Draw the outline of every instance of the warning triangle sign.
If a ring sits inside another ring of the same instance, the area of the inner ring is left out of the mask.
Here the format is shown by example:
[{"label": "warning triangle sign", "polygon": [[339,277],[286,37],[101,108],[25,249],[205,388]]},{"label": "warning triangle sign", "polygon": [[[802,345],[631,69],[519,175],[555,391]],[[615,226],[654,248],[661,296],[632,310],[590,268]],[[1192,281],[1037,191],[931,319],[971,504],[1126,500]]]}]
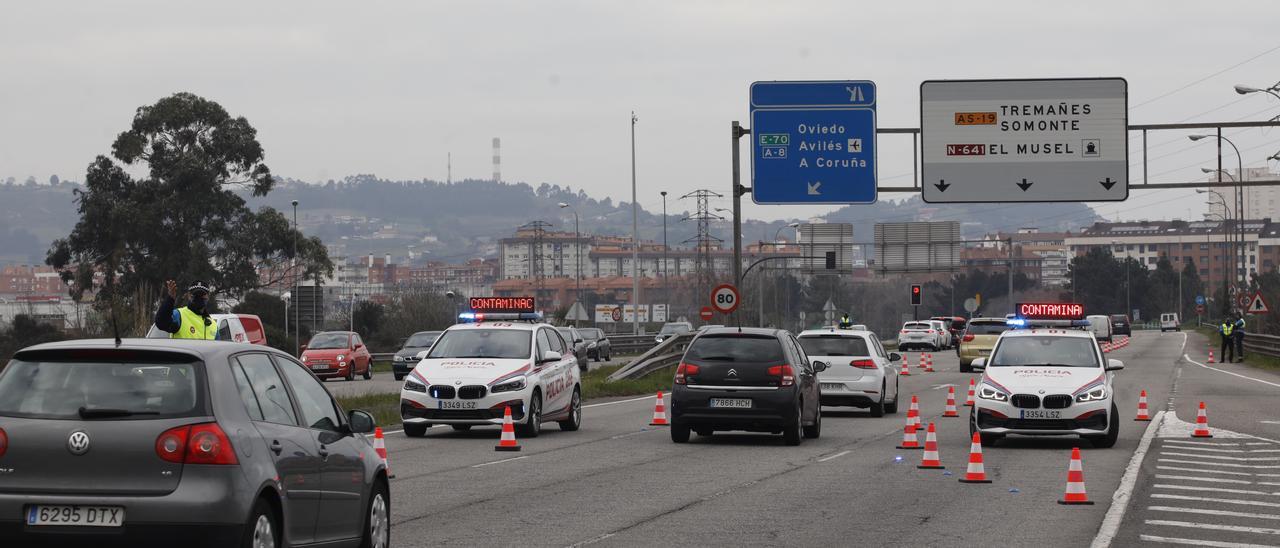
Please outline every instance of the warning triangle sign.
[{"label": "warning triangle sign", "polygon": [[1247,308],[1246,312],[1250,314],[1265,314],[1269,313],[1269,308],[1260,292],[1256,292],[1253,296]]}]

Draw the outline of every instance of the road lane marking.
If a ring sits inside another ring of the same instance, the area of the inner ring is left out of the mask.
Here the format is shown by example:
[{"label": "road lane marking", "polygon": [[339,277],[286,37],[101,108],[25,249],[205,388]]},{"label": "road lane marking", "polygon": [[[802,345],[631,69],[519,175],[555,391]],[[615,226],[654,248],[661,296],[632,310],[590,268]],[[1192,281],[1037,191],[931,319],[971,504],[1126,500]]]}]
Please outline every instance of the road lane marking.
[{"label": "road lane marking", "polygon": [[584,405],[583,408],[590,408],[607,406],[642,401],[652,399],[656,399],[656,395],[657,394],[630,399]]},{"label": "road lane marking", "polygon": [[[1194,461],[1178,459],[1172,459],[1158,458],[1157,460],[1161,462],[1168,462],[1186,464],[1193,464],[1205,466],[1216,466],[1232,468],[1267,469],[1280,469],[1280,465],[1251,465],[1228,463],[1214,462]],[[1200,455],[1190,455],[1193,456],[1202,456]]]},{"label": "road lane marking", "polygon": [[1250,485],[1254,483],[1250,481],[1232,479],[1208,477],[1186,476],[1176,475],[1156,474],[1155,479],[1181,480],[1198,481],[1203,481],[1219,483],[1226,483]]},{"label": "road lane marking", "polygon": [[1139,540],[1169,544],[1178,544],[1198,546],[1203,546],[1213,548],[1278,548],[1272,545],[1249,544],[1204,540],[1176,538],[1142,534]]},{"label": "road lane marking", "polygon": [[849,454],[852,450],[846,450],[838,453],[821,458],[816,461],[818,462],[824,462]]},{"label": "road lane marking", "polygon": [[1190,446],[1166,446],[1166,448],[1172,448],[1180,450],[1213,452],[1224,453],[1280,453],[1280,449],[1225,449]]},{"label": "road lane marking", "polygon": [[596,543],[609,538],[615,536],[616,533],[608,533],[594,538],[579,542],[569,546],[568,548],[580,548],[580,547]]},{"label": "road lane marking", "polygon": [[1240,472],[1219,470],[1214,470],[1202,468],[1193,468],[1170,466],[1164,466],[1158,465],[1155,468],[1159,470],[1187,471],[1192,472],[1221,474],[1243,476],[1254,476],[1254,474],[1244,472]]},{"label": "road lane marking", "polygon": [[1113,495],[1111,504],[1096,535],[1091,544],[1091,548],[1105,548],[1109,547],[1120,527],[1136,484],[1142,463],[1149,449],[1154,436],[1166,415],[1166,411],[1157,411],[1152,421],[1147,426],[1141,438],[1138,446],[1127,465],[1119,485]]},{"label": "road lane marking", "polygon": [[472,464],[471,468],[478,468],[496,464],[510,462],[523,459],[528,458],[528,456],[518,456],[520,457],[515,457],[494,461],[473,465]]},{"label": "road lane marking", "polygon": [[1218,498],[1212,497],[1204,497],[1181,495],[1154,493],[1150,497],[1171,500],[1179,500],[1199,502],[1211,502],[1229,504],[1234,504],[1264,507],[1274,509],[1277,505],[1273,502],[1268,502],[1247,500]]},{"label": "road lane marking", "polygon": [[1163,489],[1215,492],[1237,494],[1257,495],[1266,496],[1280,496],[1280,493],[1251,490],[1209,487],[1191,486],[1164,484],[1155,484],[1152,488]]},{"label": "road lane marking", "polygon": [[1280,514],[1268,514],[1228,511],[1224,510],[1193,508],[1161,506],[1149,506],[1146,510],[1155,511],[1177,512],[1232,517],[1239,517],[1261,519],[1280,520]]},{"label": "road lane marking", "polygon": [[1280,529],[1270,528],[1252,527],[1204,523],[1189,522],[1168,520],[1145,520],[1145,524],[1192,528],[1236,532],[1242,532],[1262,534],[1280,535]]},{"label": "road lane marking", "polygon": [[625,438],[658,430],[659,429],[643,429],[638,431],[632,432],[612,436],[608,439],[615,440]]},{"label": "road lane marking", "polygon": [[1280,461],[1280,456],[1272,457],[1233,457],[1227,456],[1202,454],[1161,451],[1161,455],[1192,457],[1220,460],[1227,460],[1241,462],[1272,461]]},{"label": "road lane marking", "polygon": [[[1207,446],[1219,447],[1220,446],[1239,446],[1243,444],[1235,442],[1207,442],[1173,439],[1162,439],[1162,442],[1167,445],[1169,444],[1184,445]],[[1260,444],[1266,444],[1262,442],[1257,442]]]},{"label": "road lane marking", "polygon": [[1280,383],[1276,383],[1243,375],[1222,369],[1218,368],[1210,367],[1204,364],[1191,359],[1188,354],[1184,354],[1184,359],[1205,369],[1227,374],[1241,378],[1268,385],[1275,387],[1280,388]]}]

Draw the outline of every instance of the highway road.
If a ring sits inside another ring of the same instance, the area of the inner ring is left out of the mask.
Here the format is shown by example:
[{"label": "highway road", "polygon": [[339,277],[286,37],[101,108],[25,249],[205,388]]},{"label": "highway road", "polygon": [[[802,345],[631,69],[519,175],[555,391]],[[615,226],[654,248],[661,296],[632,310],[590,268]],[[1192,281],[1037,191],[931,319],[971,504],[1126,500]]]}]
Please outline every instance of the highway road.
[{"label": "highway road", "polygon": [[[920,452],[897,450],[907,405],[898,414],[872,419],[864,411],[825,407],[822,438],[787,448],[777,436],[728,433],[675,446],[663,427],[650,427],[654,397],[588,402],[582,431],[568,434],[549,427],[540,438],[521,440],[522,453],[496,453],[497,428],[460,433],[444,428],[433,428],[425,438],[413,439],[393,430],[387,439],[392,480],[394,544],[401,546],[454,545],[619,546],[649,545],[962,546],[987,545],[1107,546],[1176,545],[1208,540],[1229,546],[1280,545],[1280,442],[1280,417],[1276,413],[1280,376],[1235,365],[1204,367],[1205,341],[1193,333],[1137,333],[1129,346],[1110,354],[1126,363],[1116,382],[1122,418],[1120,440],[1113,449],[1095,449],[1074,438],[1012,438],[984,451],[989,484],[961,484],[969,443],[966,418],[942,418],[948,385],[955,385],[961,404],[970,374],[959,374],[954,351],[934,354],[936,373],[899,377],[904,397],[919,395],[923,420],[936,422],[944,470],[917,470]],[[1060,506],[1072,446],[1082,449],[1087,491],[1093,506]],[[1193,441],[1188,432],[1199,401],[1206,401],[1216,438]],[[1169,410],[1152,423],[1132,421],[1140,390],[1147,390],[1153,413]]]}]

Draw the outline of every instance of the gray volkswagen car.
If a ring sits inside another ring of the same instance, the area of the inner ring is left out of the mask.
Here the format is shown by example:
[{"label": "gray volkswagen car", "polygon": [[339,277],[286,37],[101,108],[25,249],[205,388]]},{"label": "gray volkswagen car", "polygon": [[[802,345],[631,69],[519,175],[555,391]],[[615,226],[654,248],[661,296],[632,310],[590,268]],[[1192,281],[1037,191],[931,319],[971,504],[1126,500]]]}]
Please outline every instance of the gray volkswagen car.
[{"label": "gray volkswagen car", "polygon": [[84,340],[38,345],[18,351],[0,373],[0,546],[68,545],[301,546],[305,545],[384,547],[390,543],[390,496],[385,467],[364,434],[374,429],[373,417],[362,411],[345,412],[312,373],[288,355],[262,346],[215,341],[127,339],[118,344],[111,340]]}]

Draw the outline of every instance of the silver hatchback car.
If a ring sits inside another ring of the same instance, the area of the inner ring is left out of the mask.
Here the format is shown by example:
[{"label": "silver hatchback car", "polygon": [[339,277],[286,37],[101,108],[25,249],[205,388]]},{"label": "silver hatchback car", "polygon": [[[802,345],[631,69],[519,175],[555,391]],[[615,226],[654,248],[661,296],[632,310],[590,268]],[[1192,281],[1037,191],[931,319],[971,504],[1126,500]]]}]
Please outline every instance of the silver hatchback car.
[{"label": "silver hatchback car", "polygon": [[284,353],[260,346],[214,341],[128,339],[119,344],[109,340],[83,340],[39,345],[19,351],[0,372],[0,546],[68,545],[293,546],[306,545],[384,547],[390,542],[388,473],[364,433],[374,430],[374,419],[362,410],[344,413],[322,384],[300,363]]}]

